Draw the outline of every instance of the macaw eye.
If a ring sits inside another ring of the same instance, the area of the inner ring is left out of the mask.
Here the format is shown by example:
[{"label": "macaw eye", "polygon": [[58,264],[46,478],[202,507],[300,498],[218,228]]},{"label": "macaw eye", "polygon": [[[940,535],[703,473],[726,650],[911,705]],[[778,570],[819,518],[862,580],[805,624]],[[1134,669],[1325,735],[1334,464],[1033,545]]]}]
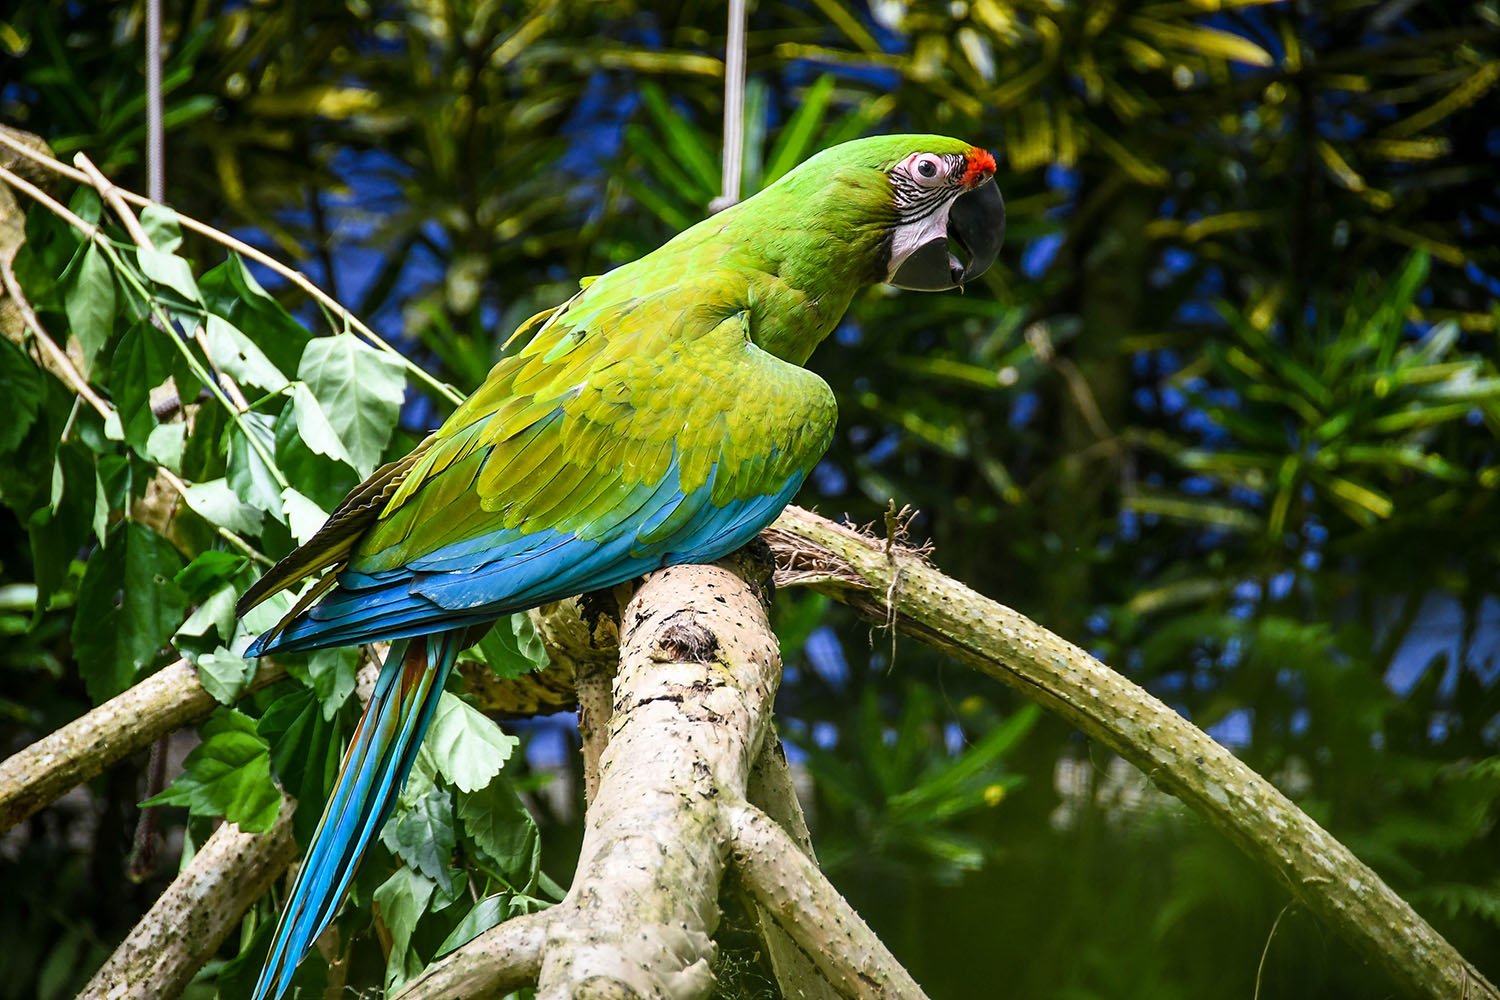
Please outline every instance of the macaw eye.
[{"label": "macaw eye", "polygon": [[921,180],[936,180],[941,172],[941,164],[936,156],[929,154],[923,154],[917,158],[914,164],[914,170],[917,177]]}]

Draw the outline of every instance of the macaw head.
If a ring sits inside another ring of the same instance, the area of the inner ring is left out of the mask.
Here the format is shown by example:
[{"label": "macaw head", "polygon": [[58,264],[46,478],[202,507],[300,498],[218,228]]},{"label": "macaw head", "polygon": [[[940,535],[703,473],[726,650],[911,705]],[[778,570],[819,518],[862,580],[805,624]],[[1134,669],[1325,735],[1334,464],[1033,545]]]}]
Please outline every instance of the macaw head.
[{"label": "macaw head", "polygon": [[957,139],[933,135],[896,135],[859,139],[827,149],[798,167],[787,179],[799,187],[817,185],[834,197],[816,199],[824,206],[835,204],[845,225],[880,237],[872,242],[859,241],[876,255],[871,267],[872,277],[909,290],[940,291],[963,286],[987,270],[998,256],[1005,230],[1005,206],[994,178],[996,163],[990,152]]}]

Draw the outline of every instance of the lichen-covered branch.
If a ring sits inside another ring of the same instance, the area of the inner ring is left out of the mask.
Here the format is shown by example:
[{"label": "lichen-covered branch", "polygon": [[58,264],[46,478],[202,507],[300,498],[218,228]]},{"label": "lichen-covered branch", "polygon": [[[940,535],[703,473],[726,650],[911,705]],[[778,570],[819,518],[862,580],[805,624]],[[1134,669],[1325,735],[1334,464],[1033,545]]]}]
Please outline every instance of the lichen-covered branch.
[{"label": "lichen-covered branch", "polygon": [[781,928],[811,958],[825,978],[844,996],[856,998],[922,998],[923,991],[831,884],[812,859],[799,850],[790,836],[763,812],[749,805],[728,806],[733,861],[752,897],[772,914]]},{"label": "lichen-covered branch", "polygon": [[[200,683],[193,666],[181,659],[146,678],[123,693],[0,762],[0,832],[14,826],[76,786],[95,777],[125,757],[152,744],[158,738],[205,718],[217,704]],[[525,715],[571,707],[576,699],[572,689],[574,665],[586,650],[572,641],[579,638],[568,631],[571,625],[582,628],[576,602],[562,602],[534,615],[554,663],[546,672],[500,681],[484,665],[465,661],[460,668],[481,708],[509,715]],[[264,658],[246,693],[258,690],[285,677],[284,668]],[[612,643],[592,655],[613,658],[616,651]]]},{"label": "lichen-covered branch", "polygon": [[[791,852],[798,864],[814,868],[809,843],[782,759],[768,745],[772,701],[780,678],[779,649],[746,561],[726,565],[675,567],[652,574],[626,606],[607,744],[601,756],[598,789],[587,813],[585,836],[572,889],[563,902],[535,919],[545,926],[537,984],[541,998],[653,996],[690,999],[709,993],[721,880],[733,833],[730,807],[746,810],[745,795],[755,794],[784,816],[799,840],[782,833],[772,851]],[[518,984],[518,942],[503,923],[437,963],[403,992],[406,999],[490,995]],[[821,965],[800,975],[810,988],[787,994],[822,998],[831,975]],[[894,966],[888,981],[908,984],[911,978]],[[850,995],[913,995],[921,992],[861,993],[854,987]],[[825,914],[816,911],[805,919],[818,924]],[[845,971],[836,958],[829,967]]]},{"label": "lichen-covered branch", "polygon": [[[742,877],[740,893],[755,924],[782,996],[788,1000],[837,1000],[841,995],[809,954],[784,928],[772,911],[757,900],[744,886]],[[767,736],[752,768],[747,791],[748,801],[775,822],[810,863],[817,865],[810,835],[781,742],[773,729]]]},{"label": "lichen-covered branch", "polygon": [[[103,772],[122,758],[153,743],[157,738],[208,715],[217,703],[199,682],[194,666],[180,659],[81,717],[0,762],[0,832],[11,827],[81,783]],[[284,669],[269,660],[262,660],[248,690],[256,690],[284,677]]]},{"label": "lichen-covered branch", "polygon": [[780,679],[780,654],[758,595],[736,574],[720,566],[671,567],[651,575],[623,611],[621,652],[608,745],[601,760],[598,792],[590,808],[573,887],[560,914],[550,923],[538,987],[540,998],[616,995],[696,997],[705,995],[712,984],[713,934],[719,918],[717,902],[728,833],[720,802],[745,795],[750,768],[769,724],[771,704]]},{"label": "lichen-covered branch", "polygon": [[276,823],[264,834],[247,834],[231,823],[222,824],[79,994],[79,1000],[153,1000],[176,997],[240,921],[246,909],[264,893],[290,862],[296,848],[291,833],[291,818],[295,804],[284,798]]},{"label": "lichen-covered branch", "polygon": [[463,1000],[483,996],[501,996],[535,984],[540,970],[543,945],[549,922],[558,911],[550,910],[513,918],[486,932],[445,958],[428,967],[421,976],[407,984],[398,996],[398,1000],[411,1000],[418,997],[428,1000]]},{"label": "lichen-covered branch", "polygon": [[1124,757],[1220,829],[1252,857],[1278,873],[1303,904],[1414,997],[1500,999],[1500,992],[1368,867],[1271,784],[1195,726],[1127,678],[1032,621],[949,578],[912,553],[838,525],[800,508],[790,507],[767,533],[778,561],[777,583],[810,585],[882,623],[893,619],[899,629],[1018,689]]}]

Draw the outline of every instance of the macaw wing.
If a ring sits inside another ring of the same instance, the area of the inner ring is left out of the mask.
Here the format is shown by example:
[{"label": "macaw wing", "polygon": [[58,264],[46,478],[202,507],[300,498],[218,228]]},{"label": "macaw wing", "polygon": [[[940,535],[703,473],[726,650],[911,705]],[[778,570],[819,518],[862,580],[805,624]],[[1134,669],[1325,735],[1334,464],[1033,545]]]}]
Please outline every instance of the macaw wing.
[{"label": "macaw wing", "polygon": [[484,384],[414,456],[376,516],[363,515],[365,528],[322,602],[293,614],[253,650],[302,649],[403,637],[487,622],[502,614],[621,582],[665,564],[713,560],[744,544],[779,514],[830,441],[836,412],[831,392],[818,376],[766,354],[749,341],[746,314],[681,308],[681,297],[639,299],[605,317],[554,317],[523,352],[498,365]]}]

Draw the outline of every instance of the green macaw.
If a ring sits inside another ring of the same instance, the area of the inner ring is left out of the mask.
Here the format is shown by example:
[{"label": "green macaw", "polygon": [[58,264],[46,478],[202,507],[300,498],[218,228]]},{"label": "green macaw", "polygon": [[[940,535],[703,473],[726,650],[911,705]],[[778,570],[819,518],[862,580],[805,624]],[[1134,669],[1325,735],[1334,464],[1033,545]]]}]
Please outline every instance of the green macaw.
[{"label": "green macaw", "polygon": [[832,441],[837,407],[827,383],[801,366],[838,323],[858,289],[879,282],[930,292],[959,287],[991,266],[1000,249],[1005,218],[992,155],[963,141],[934,135],[899,135],[856,140],[819,153],[757,195],[690,228],[651,254],[590,281],[570,300],[525,322],[515,335],[532,334],[528,346],[498,363],[473,395],[406,457],[382,467],[350,494],[313,538],[274,567],[243,596],[238,612],[326,570],[275,628],[256,639],[247,656],[392,640],[393,644],[283,912],[254,996],[281,997],[300,959],[335,914],[366,846],[381,828],[408,774],[457,653],[498,617],[628,580],[665,565],[713,561],[748,543],[780,513]]}]

